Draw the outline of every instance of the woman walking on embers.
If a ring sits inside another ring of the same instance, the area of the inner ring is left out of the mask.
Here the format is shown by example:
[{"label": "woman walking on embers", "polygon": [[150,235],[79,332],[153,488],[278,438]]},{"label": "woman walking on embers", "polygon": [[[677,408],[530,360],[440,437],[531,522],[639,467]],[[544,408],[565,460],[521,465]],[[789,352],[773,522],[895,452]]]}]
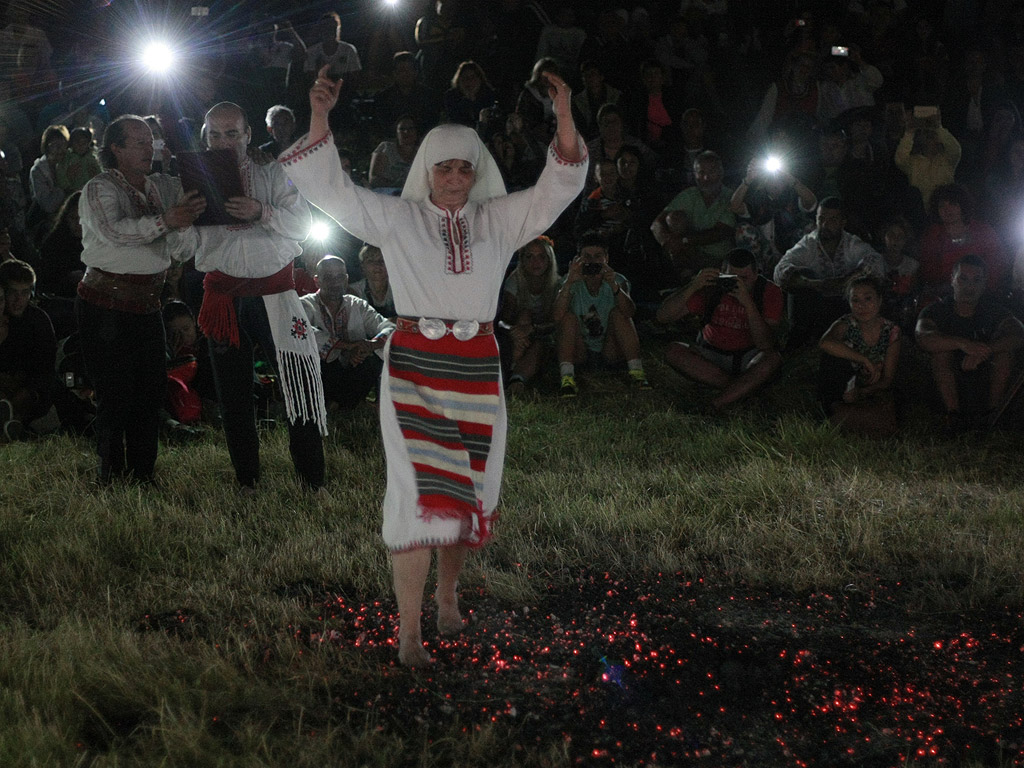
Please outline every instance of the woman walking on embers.
[{"label": "woman walking on embers", "polygon": [[410,667],[431,662],[421,638],[420,613],[433,548],[438,550],[438,630],[444,634],[458,633],[464,624],[458,607],[457,580],[470,548],[482,545],[489,537],[499,494],[505,451],[506,417],[498,354],[492,326],[507,265],[516,250],[545,231],[582,190],[587,170],[586,148],[571,119],[569,86],[553,72],[546,77],[557,120],[557,132],[548,150],[545,168],[535,186],[507,195],[495,161],[472,128],[448,123],[431,130],[421,143],[400,198],[386,197],[355,186],[342,170],[326,120],[341,87],[321,70],[310,92],[311,132],[279,158],[302,194],[356,236],[381,248],[392,283],[398,328],[386,346],[386,363],[381,385],[380,421],[387,462],[387,488],[383,505],[383,539],[390,551],[399,616],[399,660]]}]

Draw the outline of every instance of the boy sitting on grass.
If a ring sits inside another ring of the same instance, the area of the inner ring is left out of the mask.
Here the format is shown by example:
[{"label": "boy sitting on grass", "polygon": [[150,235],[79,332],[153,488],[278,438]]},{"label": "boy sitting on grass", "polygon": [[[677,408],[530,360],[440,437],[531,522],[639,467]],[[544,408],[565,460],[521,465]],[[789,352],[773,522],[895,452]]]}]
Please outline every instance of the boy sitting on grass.
[{"label": "boy sitting on grass", "polygon": [[561,378],[560,396],[575,397],[579,391],[574,372],[576,364],[613,364],[626,360],[631,385],[640,390],[650,389],[640,357],[640,342],[633,320],[636,308],[631,298],[629,281],[609,267],[607,241],[601,233],[591,231],[582,235],[578,242],[578,253],[569,266],[568,273],[555,299],[552,312],[556,330],[556,342]]}]

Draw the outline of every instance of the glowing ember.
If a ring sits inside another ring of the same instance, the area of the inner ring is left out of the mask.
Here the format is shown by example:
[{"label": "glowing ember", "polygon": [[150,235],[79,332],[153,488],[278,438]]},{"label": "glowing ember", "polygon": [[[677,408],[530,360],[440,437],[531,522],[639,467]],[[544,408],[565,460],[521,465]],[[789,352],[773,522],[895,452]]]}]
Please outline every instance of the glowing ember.
[{"label": "glowing ember", "polygon": [[[333,593],[314,605],[309,626],[291,629],[296,640],[362,655],[373,669],[353,671],[347,691],[336,691],[336,706],[373,713],[391,732],[438,738],[454,720],[473,730],[494,724],[507,728],[518,749],[541,751],[565,742],[576,765],[732,765],[863,766],[1024,764],[1024,622],[1020,613],[957,617],[956,629],[909,613],[897,605],[913,604],[901,585],[877,584],[871,593],[779,595],[743,588],[726,591],[673,574],[621,582],[608,574],[583,573],[573,586],[550,585],[539,604],[528,608],[499,603],[482,592],[463,595],[469,621],[464,634],[452,639],[426,638],[437,664],[414,673],[395,665],[396,608],[391,601],[366,602]],[[427,610],[423,627],[431,627],[435,617]]]}]

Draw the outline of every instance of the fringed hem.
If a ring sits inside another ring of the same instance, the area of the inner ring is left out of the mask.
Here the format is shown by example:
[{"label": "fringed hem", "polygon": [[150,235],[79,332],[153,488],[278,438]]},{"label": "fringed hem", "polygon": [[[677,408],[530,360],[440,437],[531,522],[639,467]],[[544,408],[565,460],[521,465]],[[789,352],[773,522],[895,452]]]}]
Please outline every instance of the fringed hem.
[{"label": "fringed hem", "polygon": [[322,436],[327,436],[327,417],[319,357],[279,349],[277,354],[282,392],[285,402],[286,414],[290,422],[294,424],[299,420],[314,421],[317,425]]},{"label": "fringed hem", "polygon": [[388,546],[389,553],[398,554],[416,550],[440,548],[459,545],[472,549],[478,549],[486,545],[493,537],[492,525],[497,516],[495,511],[483,521],[483,535],[479,536],[476,531],[470,531],[471,537],[467,537],[465,533],[453,538],[420,539],[401,546],[395,547]]}]

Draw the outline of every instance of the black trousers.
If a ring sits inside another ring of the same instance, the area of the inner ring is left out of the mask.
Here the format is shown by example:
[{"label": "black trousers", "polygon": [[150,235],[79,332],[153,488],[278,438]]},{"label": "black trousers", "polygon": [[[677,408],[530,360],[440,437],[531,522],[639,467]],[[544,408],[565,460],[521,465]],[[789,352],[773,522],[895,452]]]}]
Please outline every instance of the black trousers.
[{"label": "black trousers", "polygon": [[826,415],[831,415],[833,405],[842,401],[849,380],[857,373],[858,367],[850,361],[822,352],[819,358],[819,373],[817,390],[819,401]]},{"label": "black trousers", "polygon": [[[239,483],[252,488],[260,478],[259,445],[256,421],[253,348],[258,344],[268,360],[276,364],[276,350],[262,297],[242,297],[233,299],[239,323],[240,343],[237,348],[226,342],[210,342],[210,356],[229,454]],[[288,425],[290,453],[297,473],[307,486],[315,489],[323,486],[325,470],[323,445],[317,424],[313,421],[302,420]]]},{"label": "black trousers", "polygon": [[163,404],[166,390],[166,354],[164,328],[160,312],[138,314],[102,308],[78,298],[75,305],[84,362],[96,395],[96,416],[94,425],[99,461],[99,481],[106,482],[121,475],[129,475],[139,480],[152,480],[157,455],[160,420],[159,412]]},{"label": "black trousers", "polygon": [[328,403],[336,402],[341,409],[350,409],[362,402],[373,387],[379,384],[383,365],[381,359],[375,354],[371,354],[358,365],[352,368],[347,362],[339,360],[329,363],[321,363],[321,374],[324,387],[325,399]]}]

